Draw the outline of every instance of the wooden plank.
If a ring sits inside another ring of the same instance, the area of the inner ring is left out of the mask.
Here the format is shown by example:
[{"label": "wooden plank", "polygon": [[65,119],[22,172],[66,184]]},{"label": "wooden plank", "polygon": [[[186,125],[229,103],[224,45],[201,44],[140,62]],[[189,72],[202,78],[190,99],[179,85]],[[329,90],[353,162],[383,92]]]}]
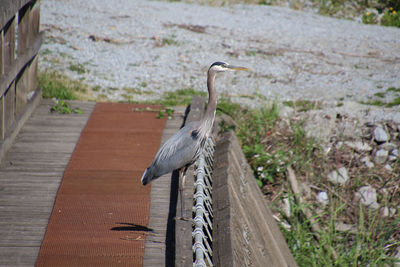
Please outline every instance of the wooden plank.
[{"label": "wooden plank", "polygon": [[30,2],[31,8],[29,19],[30,30],[29,33],[29,44],[32,44],[38,35],[39,34],[40,20],[40,2],[39,0],[35,0]]},{"label": "wooden plank", "polygon": [[22,267],[31,267],[33,266],[32,262],[34,263],[36,259],[38,252],[40,248],[36,246],[15,246],[13,247],[0,247],[0,265],[6,267],[11,267],[15,266]]},{"label": "wooden plank", "polygon": [[24,5],[18,12],[18,43],[17,52],[18,56],[22,55],[25,50],[29,47],[29,41],[28,36],[30,28],[30,5]]},{"label": "wooden plank", "polygon": [[9,131],[9,135],[7,136],[6,137],[5,119],[5,110],[6,102],[4,97],[3,100],[3,108],[1,114],[0,114],[2,118],[1,122],[4,127],[2,127],[2,137],[3,141],[0,146],[0,162],[1,162],[6,152],[8,151],[12,144],[15,138],[22,126],[29,117],[33,110],[38,104],[40,99],[41,99],[41,91],[38,91],[34,96],[30,103],[29,104],[25,106],[24,110],[21,115],[15,123],[8,129]]},{"label": "wooden plank", "polygon": [[213,176],[215,183],[213,198],[214,211],[213,248],[213,258],[215,266],[265,266],[266,261],[272,266],[297,266],[283,237],[261,193],[244,156],[236,136],[232,133],[223,134],[218,140],[215,157],[215,170]]},{"label": "wooden plank", "polygon": [[4,32],[2,29],[0,32],[0,75],[4,75],[4,51],[5,47],[4,40]]},{"label": "wooden plank", "polygon": [[0,26],[2,27],[17,13],[19,9],[29,2],[31,0],[11,0],[13,1],[5,0],[0,0]]},{"label": "wooden plank", "polygon": [[4,122],[5,136],[6,136],[15,120],[15,83],[13,82],[5,93],[4,98]]},{"label": "wooden plank", "polygon": [[[52,210],[54,201],[63,173],[82,130],[96,103],[78,103],[87,111],[83,114],[79,114],[80,118],[75,115],[68,115],[50,114],[51,101],[43,100],[27,122],[20,130],[21,137],[17,135],[14,143],[1,162],[0,167],[0,266],[34,266],[50,214]],[[47,122],[46,127],[31,122],[41,121],[43,114]],[[64,124],[57,122],[61,117]],[[36,143],[35,139],[39,137],[39,142]],[[68,138],[67,143],[61,140]],[[60,127],[62,130],[53,130]],[[64,131],[69,132],[66,136]],[[44,137],[40,137],[42,132]]]},{"label": "wooden plank", "polygon": [[[22,69],[16,80],[15,95],[15,112],[16,116],[20,116],[24,110],[26,103],[27,105],[28,99],[28,94],[30,93],[31,89],[29,82],[29,70],[27,67]],[[33,90],[37,88],[35,86],[35,88]]]},{"label": "wooden plank", "polygon": [[[4,39],[4,66],[3,66],[5,74],[9,72],[10,71],[15,60],[15,17],[14,15],[7,23],[3,29]],[[0,95],[4,95],[4,89],[9,87],[10,83],[11,84],[11,80],[9,83],[5,85],[1,84],[1,88],[3,92],[0,91]],[[14,77],[17,75],[13,75]]]},{"label": "wooden plank", "polygon": [[[42,31],[38,36],[30,47],[21,54],[16,60],[12,59],[12,62],[8,62],[11,60],[8,56],[10,52],[5,48],[4,54],[5,58],[4,63],[5,74],[0,77],[0,95],[4,94],[6,89],[14,80],[18,74],[21,69],[33,59],[38,52],[43,41],[44,34]],[[6,47],[7,49],[7,41],[5,41]]]}]

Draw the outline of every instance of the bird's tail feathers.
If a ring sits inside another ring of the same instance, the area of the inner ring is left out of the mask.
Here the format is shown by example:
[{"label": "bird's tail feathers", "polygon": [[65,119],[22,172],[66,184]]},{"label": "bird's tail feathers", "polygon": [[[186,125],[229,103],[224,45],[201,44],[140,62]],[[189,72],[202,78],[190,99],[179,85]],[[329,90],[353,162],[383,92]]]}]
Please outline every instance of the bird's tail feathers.
[{"label": "bird's tail feathers", "polygon": [[143,185],[147,185],[149,183],[154,179],[158,177],[155,177],[151,168],[152,167],[148,167],[145,171],[142,176],[141,181]]}]

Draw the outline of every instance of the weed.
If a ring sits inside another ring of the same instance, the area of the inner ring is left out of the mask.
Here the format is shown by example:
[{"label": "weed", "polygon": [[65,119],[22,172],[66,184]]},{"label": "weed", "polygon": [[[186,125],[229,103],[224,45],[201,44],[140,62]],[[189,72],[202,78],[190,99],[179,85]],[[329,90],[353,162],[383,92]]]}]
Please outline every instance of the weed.
[{"label": "weed", "polygon": [[43,97],[46,98],[51,98],[71,100],[76,99],[77,97],[73,89],[70,88],[65,81],[66,80],[65,76],[58,74],[54,72],[41,72],[38,76],[39,85],[42,89]]},{"label": "weed", "polygon": [[172,116],[174,112],[174,109],[170,108],[166,107],[168,108],[165,108],[165,110],[160,110],[157,115],[157,118],[163,118],[166,114],[168,118],[168,119],[172,119]]},{"label": "weed", "polygon": [[247,50],[246,53],[247,56],[256,56],[257,55],[257,51],[255,50]]},{"label": "weed", "polygon": [[365,24],[376,24],[377,22],[377,17],[375,13],[367,12],[365,12],[362,17],[362,22]]},{"label": "weed", "polygon": [[394,9],[390,10],[387,10],[382,17],[381,21],[381,25],[388,26],[400,27],[400,12],[396,12],[396,10],[392,10]]},{"label": "weed", "polygon": [[168,92],[164,94],[163,98],[155,103],[160,104],[164,106],[169,106],[186,105],[190,104],[191,101],[193,96],[198,95],[202,96],[206,96],[206,93],[204,92],[195,91],[193,88],[184,88],[186,89],[181,89],[176,91]]},{"label": "weed", "polygon": [[85,67],[81,64],[72,64],[69,66],[69,70],[76,72],[79,74],[83,74],[86,73]]},{"label": "weed", "polygon": [[400,105],[400,97],[395,98],[393,101],[392,101],[386,104],[385,106],[388,107],[392,107]]},{"label": "weed", "polygon": [[56,105],[52,106],[51,110],[52,112],[56,112],[62,114],[73,114],[71,113],[79,114],[83,114],[83,112],[81,109],[77,108],[71,108],[70,104],[68,102],[61,100],[57,100]]},{"label": "weed", "polygon": [[161,44],[162,46],[167,45],[177,45],[178,43],[175,39],[174,41],[174,37],[166,38],[165,36],[163,39],[162,37]]},{"label": "weed", "polygon": [[321,109],[322,105],[321,102],[317,101],[301,100],[297,100],[295,101],[284,101],[283,104],[287,106],[291,107],[301,112],[309,111],[310,110]]},{"label": "weed", "polygon": [[363,104],[377,106],[384,106],[385,104],[386,103],[380,100],[370,100],[368,101],[362,101],[359,103]]},{"label": "weed", "polygon": [[400,87],[398,88],[393,87],[389,87],[387,90],[387,92],[395,92],[400,93]]},{"label": "weed", "polygon": [[383,92],[378,92],[373,95],[380,98],[384,98],[385,97],[385,93]]}]

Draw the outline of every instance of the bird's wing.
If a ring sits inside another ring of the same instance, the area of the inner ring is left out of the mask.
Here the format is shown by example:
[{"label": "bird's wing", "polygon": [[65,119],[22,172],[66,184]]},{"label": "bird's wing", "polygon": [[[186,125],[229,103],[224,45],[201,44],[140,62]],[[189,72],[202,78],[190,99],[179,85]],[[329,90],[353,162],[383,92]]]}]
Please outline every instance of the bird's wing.
[{"label": "bird's wing", "polygon": [[196,133],[200,122],[191,122],[182,128],[170,138],[165,142],[158,152],[155,158],[154,163],[167,160],[174,158],[180,162],[185,162],[187,165],[193,158],[195,153],[195,149],[197,142],[198,137]]}]

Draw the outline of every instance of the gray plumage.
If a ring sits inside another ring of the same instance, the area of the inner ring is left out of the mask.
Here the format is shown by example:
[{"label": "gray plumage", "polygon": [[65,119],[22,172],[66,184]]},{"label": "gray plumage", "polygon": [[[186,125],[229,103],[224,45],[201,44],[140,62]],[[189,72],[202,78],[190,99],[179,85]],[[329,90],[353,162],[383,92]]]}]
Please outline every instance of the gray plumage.
[{"label": "gray plumage", "polygon": [[231,66],[229,64],[222,62],[215,62],[210,67],[207,73],[207,84],[209,96],[208,105],[204,117],[199,121],[189,123],[181,129],[169,139],[164,144],[159,150],[150,166],[145,171],[141,179],[142,184],[145,185],[157,178],[165,174],[175,170],[187,167],[193,163],[198,158],[211,131],[213,125],[217,102],[216,92],[214,86],[214,82],[216,73],[231,70],[247,70],[247,68]]}]

